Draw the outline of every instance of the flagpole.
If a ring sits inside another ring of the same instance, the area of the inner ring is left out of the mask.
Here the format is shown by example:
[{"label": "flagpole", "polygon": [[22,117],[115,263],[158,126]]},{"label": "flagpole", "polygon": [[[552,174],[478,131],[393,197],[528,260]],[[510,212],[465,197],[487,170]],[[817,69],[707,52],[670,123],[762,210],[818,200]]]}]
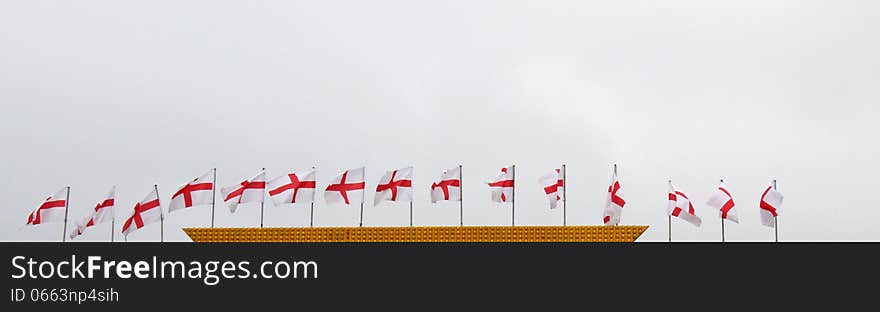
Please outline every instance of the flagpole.
[{"label": "flagpole", "polygon": [[211,221],[211,228],[214,228],[215,211],[216,193],[216,186],[217,188],[216,179],[216,173],[217,169],[213,168],[213,172],[212,193],[212,200]]},{"label": "flagpole", "polygon": [[[261,211],[260,224],[260,228],[263,228],[264,226],[264,209],[265,195],[265,191],[262,191],[261,194]],[[262,168],[263,173],[265,173],[265,168]]]},{"label": "flagpole", "polygon": [[63,230],[62,237],[62,242],[65,242],[66,240],[67,235],[66,231],[68,218],[68,214],[70,186],[67,186],[67,189],[65,203],[65,213]]},{"label": "flagpole", "polygon": [[113,219],[111,219],[111,243],[114,242],[115,232],[114,234],[115,224],[115,213]]},{"label": "flagpole", "polygon": [[313,223],[314,209],[314,200],[311,204],[310,213],[310,227],[313,227]]},{"label": "flagpole", "polygon": [[462,164],[460,164],[459,167],[459,184],[460,194],[459,198],[460,206],[460,226],[463,226],[463,181]]},{"label": "flagpole", "polygon": [[513,183],[511,195],[512,211],[512,226],[515,226],[515,165],[512,165],[511,168],[512,181]]},{"label": "flagpole", "polygon": [[414,226],[413,225],[413,203],[411,199],[410,204],[410,227]]},{"label": "flagpole", "polygon": [[164,242],[164,213],[162,209],[161,204],[159,197],[159,193],[158,191],[157,184],[154,184],[154,189],[156,193],[157,197],[157,203],[159,203],[160,215],[160,242]]},{"label": "flagpole", "polygon": [[567,225],[566,219],[567,221],[567,213],[566,209],[567,195],[566,197],[567,182],[566,177],[567,179],[566,170],[566,165],[562,164],[563,186],[563,226]]},{"label": "flagpole", "polygon": [[[671,242],[672,242],[671,237],[671,215],[668,215],[668,241]],[[671,189],[671,180],[668,181],[670,187]]]},{"label": "flagpole", "polygon": [[[723,214],[721,217],[721,226],[722,242],[725,242],[725,224]],[[720,181],[722,185],[724,182],[724,180],[722,179]]]},{"label": "flagpole", "polygon": [[363,227],[363,205],[364,207],[363,200],[360,206],[360,218],[359,227]]},{"label": "flagpole", "polygon": [[[778,214],[777,212],[777,216],[774,217],[774,226],[775,238],[775,242],[779,242],[778,237]],[[777,188],[777,180],[774,179],[772,182],[773,187],[774,191],[778,191]]]}]

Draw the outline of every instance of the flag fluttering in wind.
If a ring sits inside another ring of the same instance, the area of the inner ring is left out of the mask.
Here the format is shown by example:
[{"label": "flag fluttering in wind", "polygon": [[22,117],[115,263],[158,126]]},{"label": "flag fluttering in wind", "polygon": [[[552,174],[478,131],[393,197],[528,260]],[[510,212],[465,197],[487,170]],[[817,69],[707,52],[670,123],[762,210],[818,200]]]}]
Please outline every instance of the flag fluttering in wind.
[{"label": "flag fluttering in wind", "polygon": [[265,170],[261,170],[258,174],[251,178],[230,186],[224,187],[220,190],[222,195],[231,212],[235,212],[239,204],[252,203],[263,203],[264,199],[264,191],[266,187],[266,175]]},{"label": "flag fluttering in wind", "polygon": [[213,169],[183,185],[173,194],[169,203],[169,213],[174,211],[202,205],[210,205],[214,203],[214,171]]},{"label": "flag fluttering in wind", "polygon": [[336,177],[332,183],[326,187],[324,194],[326,204],[343,203],[347,205],[358,205],[364,202],[365,176],[365,167],[361,167],[345,171]]},{"label": "flag fluttering in wind", "polygon": [[377,186],[374,201],[374,206],[378,205],[381,201],[386,200],[390,201],[411,202],[413,198],[412,189],[413,167],[412,166],[386,172]]},{"label": "flag fluttering in wind", "polygon": [[269,195],[276,206],[288,204],[310,204],[314,202],[316,185],[316,170],[313,170],[300,177],[293,170],[284,175],[275,178],[268,182]]},{"label": "flag fluttering in wind", "polygon": [[722,182],[721,182],[712,197],[707,202],[708,206],[719,210],[720,216],[723,219],[729,220],[738,224],[738,217],[734,208],[735,204],[731,195]]},{"label": "flag fluttering in wind", "polygon": [[461,169],[457,165],[456,167],[444,170],[438,182],[434,182],[431,187],[431,200],[433,204],[439,201],[461,201]]},{"label": "flag fluttering in wind", "polygon": [[542,187],[544,192],[550,203],[550,208],[553,209],[557,208],[559,201],[563,200],[563,196],[564,181],[561,169],[556,169],[551,173],[547,174],[539,178],[539,182]]},{"label": "flag fluttering in wind", "polygon": [[146,196],[143,200],[137,203],[134,208],[132,215],[123,223],[122,232],[126,236],[135,230],[142,228],[148,224],[162,221],[163,217],[160,203],[158,193],[155,187]]},{"label": "flag fluttering in wind", "polygon": [[69,187],[64,187],[53,195],[46,198],[42,204],[35,210],[28,215],[27,225],[36,225],[51,222],[64,222],[68,203],[67,202],[69,194]]},{"label": "flag fluttering in wind", "polygon": [[783,194],[781,193],[771,183],[765,190],[762,195],[759,206],[760,210],[760,216],[762,225],[770,227],[776,227],[776,218],[778,217],[784,198]]},{"label": "flag fluttering in wind", "polygon": [[701,225],[701,218],[695,215],[695,210],[692,203],[687,196],[683,192],[679,190],[669,182],[668,205],[668,213],[670,216],[677,217],[690,223],[698,227]]},{"label": "flag fluttering in wind", "polygon": [[70,235],[71,239],[83,234],[87,228],[104,222],[111,221],[114,219],[114,213],[113,208],[115,204],[115,187],[114,185],[105,197],[98,201],[95,207],[81,220],[76,223],[74,228]]},{"label": "flag fluttering in wind", "polygon": [[491,189],[491,197],[492,201],[502,203],[513,202],[514,181],[513,172],[513,166],[502,168],[500,172],[492,181],[488,182],[488,185]]},{"label": "flag fluttering in wind", "polygon": [[620,222],[622,211],[626,203],[623,197],[623,193],[621,187],[617,174],[615,170],[612,176],[610,184],[608,188],[603,216],[603,223],[606,225],[618,225]]}]

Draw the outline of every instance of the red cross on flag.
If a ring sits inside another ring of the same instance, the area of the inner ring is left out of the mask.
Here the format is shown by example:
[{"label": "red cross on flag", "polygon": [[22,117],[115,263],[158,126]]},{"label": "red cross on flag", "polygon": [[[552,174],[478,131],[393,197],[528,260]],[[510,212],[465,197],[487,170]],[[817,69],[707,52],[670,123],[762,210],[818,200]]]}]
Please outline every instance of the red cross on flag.
[{"label": "red cross on flag", "polygon": [[381,179],[380,182],[377,186],[374,201],[374,206],[378,205],[381,201],[386,200],[391,201],[412,202],[413,196],[412,191],[413,166],[407,167],[387,172]]},{"label": "red cross on flag", "polygon": [[677,217],[690,223],[698,227],[701,225],[701,219],[695,215],[695,210],[690,200],[683,192],[679,190],[669,182],[668,205],[668,213],[670,216]]},{"label": "red cross on flag", "polygon": [[726,219],[736,223],[738,223],[738,218],[735,209],[734,210],[735,204],[730,193],[725,187],[723,182],[721,182],[712,197],[707,201],[707,205],[711,207],[719,210],[720,216],[722,219]]},{"label": "red cross on flag", "polygon": [[762,225],[770,227],[775,227],[776,225],[775,220],[779,213],[784,200],[784,196],[772,184],[767,187],[763,193],[759,204],[761,221]]},{"label": "red cross on flag", "polygon": [[90,212],[81,220],[77,222],[74,229],[70,234],[70,238],[72,239],[80,235],[89,227],[105,222],[113,220],[114,216],[113,208],[115,203],[115,186],[113,186],[106,196],[102,198]]},{"label": "red cross on flag", "polygon": [[554,210],[557,206],[559,201],[563,199],[564,180],[560,169],[556,169],[551,173],[547,174],[539,178],[539,182],[542,187],[544,192],[546,196],[550,202],[550,208]]},{"label": "red cross on flag", "polygon": [[352,169],[346,171],[337,176],[331,184],[326,187],[324,194],[325,200],[327,204],[333,204],[341,202],[347,205],[358,205],[364,203],[365,178],[364,180],[365,166],[360,168]]},{"label": "red cross on flag", "polygon": [[122,234],[127,235],[134,231],[143,227],[148,224],[161,221],[163,217],[160,202],[156,188],[150,191],[143,200],[137,203],[134,208],[132,214],[124,223],[122,229]]},{"label": "red cross on flag", "polygon": [[491,195],[492,201],[497,202],[504,203],[513,201],[514,182],[513,173],[513,166],[502,168],[500,173],[491,181],[488,184],[492,191]]},{"label": "red cross on flag", "polygon": [[612,176],[610,184],[608,188],[603,216],[603,221],[605,225],[618,225],[620,221],[623,209],[626,203],[626,202],[623,198],[623,193],[621,190],[621,186],[616,171]]},{"label": "red cross on flag", "polygon": [[445,200],[448,201],[461,201],[461,168],[457,166],[443,171],[438,182],[434,182],[431,187],[431,199],[432,203]]},{"label": "red cross on flag", "polygon": [[65,218],[65,214],[67,207],[67,201],[69,193],[69,187],[64,187],[53,195],[46,198],[42,204],[35,210],[28,215],[27,225],[36,225],[49,222],[64,222]]},{"label": "red cross on flag", "polygon": [[276,206],[288,204],[309,204],[314,202],[316,183],[316,170],[313,170],[300,177],[295,172],[291,171],[268,182],[269,195]]},{"label": "red cross on flag", "polygon": [[266,187],[266,174],[264,169],[251,178],[233,185],[221,188],[221,194],[232,213],[235,212],[239,204],[250,203],[262,203],[264,199],[264,191]]},{"label": "red cross on flag", "polygon": [[180,187],[172,196],[169,205],[169,213],[174,211],[202,205],[210,205],[214,203],[214,180],[216,172],[213,168],[201,176],[196,178]]}]

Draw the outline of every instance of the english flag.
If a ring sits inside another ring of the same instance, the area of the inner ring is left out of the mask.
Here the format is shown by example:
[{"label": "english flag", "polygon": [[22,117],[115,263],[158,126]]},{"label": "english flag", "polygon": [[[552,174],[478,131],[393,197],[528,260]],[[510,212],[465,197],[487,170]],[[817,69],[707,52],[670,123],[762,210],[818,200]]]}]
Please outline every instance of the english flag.
[{"label": "english flag", "polygon": [[101,199],[91,211],[81,220],[77,222],[74,229],[70,234],[71,239],[83,234],[84,231],[89,227],[105,222],[113,220],[114,216],[113,208],[115,204],[115,187],[114,185],[105,197]]},{"label": "english flag", "polygon": [[457,166],[443,171],[438,182],[432,183],[431,190],[431,200],[433,204],[439,201],[461,201],[461,168]]},{"label": "english flag", "polygon": [[365,166],[360,168],[352,169],[345,171],[336,177],[332,183],[326,187],[324,194],[326,204],[333,204],[341,202],[347,205],[358,205],[364,203],[365,178],[364,180]]},{"label": "english flag", "polygon": [[314,202],[316,183],[316,170],[313,170],[300,177],[293,170],[268,182],[269,195],[276,206],[288,204],[309,204]]},{"label": "english flag", "polygon": [[36,225],[51,222],[64,222],[66,211],[68,205],[67,201],[69,193],[69,187],[64,187],[53,195],[46,198],[42,204],[35,210],[28,215],[27,225]]},{"label": "english flag", "polygon": [[163,217],[162,210],[156,188],[154,186],[154,189],[148,193],[144,199],[136,204],[131,215],[124,223],[122,229],[122,233],[126,236],[132,232],[143,227],[148,224],[161,221]]},{"label": "english flag", "polygon": [[201,176],[196,178],[180,187],[172,196],[169,205],[169,213],[174,211],[202,205],[210,205],[214,203],[214,181],[216,177],[216,169],[212,169]]},{"label": "english flag", "polygon": [[675,187],[674,187],[670,181],[669,185],[668,202],[668,214],[671,216],[677,217],[690,223],[698,227],[701,225],[701,219],[695,215],[695,210],[692,203],[686,195]]},{"label": "english flag", "polygon": [[492,201],[496,202],[505,203],[513,201],[514,181],[514,166],[502,168],[500,173],[490,182],[488,184],[492,191],[491,196]]},{"label": "english flag", "polygon": [[542,187],[545,194],[550,202],[550,208],[555,209],[558,205],[558,201],[564,200],[563,196],[564,192],[564,178],[560,169],[556,169],[551,173],[547,174],[539,178],[539,182]]},{"label": "english flag", "polygon": [[377,186],[374,201],[374,206],[378,205],[381,201],[385,200],[389,201],[412,202],[413,197],[412,190],[413,166],[403,168],[387,172],[382,178]]},{"label": "english flag", "polygon": [[784,197],[782,193],[780,193],[772,184],[767,187],[763,193],[759,204],[761,221],[762,225],[770,227],[776,227],[776,218],[780,212],[780,209],[783,203]]},{"label": "english flag", "polygon": [[738,218],[734,208],[735,204],[731,195],[722,182],[708,201],[706,205],[719,210],[720,216],[722,219],[726,219],[736,223],[738,223]]},{"label": "english flag", "polygon": [[232,213],[235,212],[239,204],[250,203],[262,203],[264,199],[264,191],[266,188],[266,174],[264,169],[251,178],[243,181],[237,184],[221,188],[221,194]]},{"label": "english flag", "polygon": [[612,176],[612,178],[607,193],[605,206],[603,214],[603,221],[605,225],[618,225],[620,221],[623,209],[626,203],[623,197],[623,193],[621,187],[616,171]]}]

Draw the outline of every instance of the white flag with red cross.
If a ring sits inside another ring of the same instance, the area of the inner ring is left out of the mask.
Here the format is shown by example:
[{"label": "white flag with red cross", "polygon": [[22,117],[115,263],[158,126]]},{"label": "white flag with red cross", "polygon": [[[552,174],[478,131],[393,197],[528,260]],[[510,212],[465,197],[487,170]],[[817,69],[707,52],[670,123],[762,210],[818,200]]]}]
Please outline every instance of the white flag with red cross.
[{"label": "white flag with red cross", "polygon": [[172,196],[169,205],[169,213],[174,211],[202,205],[210,205],[214,203],[214,182],[216,175],[216,170],[212,169],[201,176],[196,178],[180,187]]},{"label": "white flag with red cross", "polygon": [[84,231],[89,227],[105,222],[110,221],[114,219],[114,213],[113,209],[115,204],[115,186],[110,189],[107,195],[97,202],[96,206],[81,220],[76,223],[74,228],[70,235],[71,239],[83,234]]},{"label": "white flag with red cross", "polygon": [[622,214],[622,210],[626,204],[617,174],[615,170],[608,188],[607,193],[605,206],[603,214],[603,223],[606,225],[618,225],[620,222]]},{"label": "white flag with red cross", "polygon": [[232,213],[235,212],[239,204],[252,203],[263,203],[264,199],[264,191],[266,188],[266,174],[264,169],[251,178],[243,181],[237,184],[221,188],[221,194]]},{"label": "white flag with red cross", "polygon": [[514,166],[511,166],[502,168],[499,174],[487,184],[491,189],[491,199],[495,202],[504,203],[513,202],[514,182]]},{"label": "white flag with red cross", "polygon": [[412,190],[413,168],[412,166],[386,172],[381,179],[377,186],[374,201],[374,206],[378,205],[383,200],[399,202],[412,202],[413,197]]},{"label": "white flag with red cross", "polygon": [[442,172],[439,181],[432,183],[431,190],[431,200],[433,204],[439,201],[461,201],[461,168],[457,166],[446,170]]},{"label": "white flag with red cross", "polygon": [[564,200],[563,195],[564,197],[564,178],[561,169],[556,169],[551,173],[547,174],[539,178],[539,182],[543,189],[544,193],[550,202],[550,208],[553,209],[557,208],[558,202]]},{"label": "white flag with red cross", "polygon": [[678,189],[670,182],[669,184],[668,203],[668,215],[682,219],[698,227],[701,225],[701,218],[695,215],[695,209],[690,199],[683,192]]},{"label": "white flag with red cross", "polygon": [[733,199],[731,194],[722,181],[713,195],[707,202],[708,206],[719,210],[720,217],[723,219],[729,220],[738,224],[738,219]]},{"label": "white flag with red cross", "polygon": [[783,203],[784,198],[783,194],[776,189],[773,184],[772,184],[767,187],[763,193],[759,204],[761,221],[762,225],[775,228],[776,226],[776,219],[778,216]]},{"label": "white flag with red cross", "polygon": [[364,203],[364,198],[365,180],[364,176],[365,172],[365,167],[358,168],[347,170],[335,177],[333,182],[327,186],[324,193],[324,197],[327,204],[343,203],[347,205],[358,205]]},{"label": "white flag with red cross", "polygon": [[27,225],[36,225],[51,222],[64,222],[66,211],[68,204],[69,187],[64,187],[53,195],[52,195],[45,199],[39,207],[28,215]]},{"label": "white flag with red cross", "polygon": [[284,175],[275,178],[268,182],[269,195],[276,206],[291,204],[309,204],[314,202],[316,183],[316,171],[314,169],[302,176],[297,175],[293,170]]},{"label": "white flag with red cross", "polygon": [[161,221],[163,217],[162,210],[156,188],[154,187],[146,196],[143,200],[137,203],[133,209],[133,213],[124,223],[122,229],[122,234],[126,235],[149,224]]}]

